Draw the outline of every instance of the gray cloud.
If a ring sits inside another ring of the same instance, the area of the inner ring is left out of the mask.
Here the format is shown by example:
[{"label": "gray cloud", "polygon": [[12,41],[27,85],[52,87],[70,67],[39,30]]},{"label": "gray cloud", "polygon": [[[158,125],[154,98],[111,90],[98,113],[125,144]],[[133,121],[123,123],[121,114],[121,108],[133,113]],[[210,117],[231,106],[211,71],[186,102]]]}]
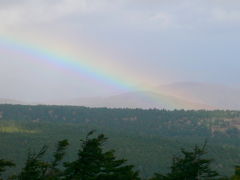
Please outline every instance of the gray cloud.
[{"label": "gray cloud", "polygon": [[37,0],[35,1],[23,0],[17,1],[0,1],[1,8],[0,13],[1,26],[8,25],[39,23],[54,23],[54,21],[68,17],[84,16],[93,17],[97,20],[102,17],[109,18],[109,23],[116,23],[111,21],[114,17],[120,23],[126,23],[138,25],[143,27],[147,25],[153,28],[180,27],[187,27],[185,28],[193,27],[215,21],[219,23],[221,21],[229,21],[234,23],[239,21],[239,8],[240,4],[239,1],[229,0],[231,1],[217,0],[208,1],[210,0],[192,0],[194,1],[186,0],[181,1],[175,0],[170,1],[164,0],[147,0],[124,0],[120,1],[116,0],[112,1],[108,0],[96,1],[98,0],[50,0]]}]

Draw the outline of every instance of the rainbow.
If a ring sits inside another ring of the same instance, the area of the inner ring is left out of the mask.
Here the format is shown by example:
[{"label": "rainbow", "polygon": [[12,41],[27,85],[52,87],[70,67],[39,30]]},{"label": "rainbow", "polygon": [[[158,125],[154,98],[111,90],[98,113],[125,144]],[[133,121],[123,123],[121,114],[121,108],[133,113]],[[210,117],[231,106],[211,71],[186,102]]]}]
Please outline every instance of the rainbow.
[{"label": "rainbow", "polygon": [[50,50],[43,47],[40,47],[36,45],[24,43],[19,43],[19,41],[9,38],[4,37],[0,37],[0,47],[7,50],[8,51],[23,54],[30,56],[34,59],[45,63],[51,65],[70,70],[98,81],[108,83],[123,89],[136,89],[136,87],[133,87],[133,84],[124,80],[119,77],[113,75],[102,70],[97,68],[93,68],[89,63],[88,65],[88,61],[83,59],[76,59],[68,55],[59,52],[55,52]]},{"label": "rainbow", "polygon": [[[23,54],[29,56],[33,59],[50,65],[55,66],[66,69],[85,76],[97,81],[109,84],[122,89],[130,91],[138,91],[144,93],[146,97],[147,97],[154,101],[154,102],[163,104],[169,109],[181,109],[187,107],[187,102],[181,102],[170,97],[164,95],[147,86],[148,85],[140,86],[135,84],[137,83],[128,79],[114,75],[111,71],[107,71],[97,67],[99,65],[92,66],[91,63],[88,63],[88,60],[83,58],[77,58],[68,54],[64,54],[64,49],[60,52],[45,48],[45,47],[32,44],[28,43],[23,43],[15,38],[5,37],[0,37],[0,48],[10,52],[18,53]],[[152,92],[154,93],[147,93]]]}]

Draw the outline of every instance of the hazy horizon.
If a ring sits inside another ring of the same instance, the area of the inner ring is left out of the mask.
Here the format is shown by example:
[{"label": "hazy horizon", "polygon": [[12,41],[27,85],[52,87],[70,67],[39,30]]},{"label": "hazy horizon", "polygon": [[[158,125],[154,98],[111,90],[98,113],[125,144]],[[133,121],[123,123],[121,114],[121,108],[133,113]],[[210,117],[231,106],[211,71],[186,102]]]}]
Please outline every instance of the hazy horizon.
[{"label": "hazy horizon", "polygon": [[[146,91],[142,90],[138,90],[131,89],[127,90],[121,90],[105,94],[96,94],[90,95],[92,94],[87,95],[75,94],[77,95],[65,94],[61,94],[64,96],[53,96],[49,98],[43,97],[36,97],[31,99],[18,97],[16,96],[6,96],[0,97],[0,99],[3,99],[16,101],[30,103],[42,103],[58,101],[71,100],[75,100],[83,98],[89,99],[90,98],[106,98],[132,93],[136,93],[140,92],[144,93]],[[240,86],[237,84],[233,84],[231,85],[220,83],[200,82],[186,81],[181,81],[177,82],[171,82],[164,84],[159,84],[158,86],[152,87],[152,92],[150,89],[149,92],[157,93],[157,89],[159,93],[167,93],[164,89],[160,89],[158,88],[164,87],[179,86],[179,87],[187,85],[186,86],[186,88],[191,85],[208,86],[210,90],[210,88],[215,86],[216,87],[221,87],[238,90],[240,91]],[[41,94],[42,93],[38,94],[41,95]]]}]

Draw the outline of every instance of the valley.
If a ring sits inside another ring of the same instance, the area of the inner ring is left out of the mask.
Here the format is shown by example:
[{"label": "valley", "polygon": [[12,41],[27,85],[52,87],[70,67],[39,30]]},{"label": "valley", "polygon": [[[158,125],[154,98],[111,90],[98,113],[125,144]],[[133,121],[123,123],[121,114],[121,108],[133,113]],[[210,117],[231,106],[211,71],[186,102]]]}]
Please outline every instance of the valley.
[{"label": "valley", "polygon": [[[206,139],[208,142],[208,156],[214,159],[214,168],[219,170],[222,175],[228,175],[232,174],[234,165],[238,164],[240,160],[240,128],[239,124],[240,120],[240,111],[208,111],[202,110],[196,111],[174,110],[174,111],[151,109],[147,110],[122,108],[124,109],[93,108],[70,106],[50,106],[8,105],[0,105],[0,144],[1,142],[0,156],[13,161],[17,163],[18,167],[22,166],[28,150],[34,151],[39,149],[45,144],[49,146],[50,152],[52,152],[56,142],[63,139],[69,139],[71,146],[68,153],[67,159],[72,159],[77,155],[72,153],[79,147],[79,140],[85,136],[91,130],[96,129],[98,133],[104,133],[109,138],[109,142],[104,147],[116,149],[118,157],[125,158],[138,169],[142,177],[149,177],[155,172],[159,171],[163,173],[168,172],[172,156],[178,153],[181,148],[190,148],[197,144],[203,144]],[[12,171],[17,171],[20,169],[13,169]]]}]

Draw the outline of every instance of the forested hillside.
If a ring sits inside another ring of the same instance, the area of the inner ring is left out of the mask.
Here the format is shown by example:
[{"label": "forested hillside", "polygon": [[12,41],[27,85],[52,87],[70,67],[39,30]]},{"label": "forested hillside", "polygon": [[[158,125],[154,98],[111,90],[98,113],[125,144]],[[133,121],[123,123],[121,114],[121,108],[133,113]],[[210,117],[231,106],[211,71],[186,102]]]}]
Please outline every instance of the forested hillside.
[{"label": "forested hillside", "polygon": [[[172,156],[178,153],[179,149],[183,147],[187,149],[191,148],[196,144],[202,144],[207,138],[208,144],[208,156],[216,160],[213,168],[218,170],[223,175],[229,175],[233,173],[234,165],[239,164],[240,160],[240,112],[236,111],[190,111],[178,110],[172,111],[152,109],[148,110],[134,109],[120,109],[92,108],[68,106],[33,106],[11,105],[0,105],[0,140],[1,146],[0,153],[0,157],[15,161],[19,168],[22,166],[28,149],[38,149],[45,144],[50,146],[50,151],[54,148],[53,144],[62,139],[69,139],[71,146],[67,158],[72,159],[76,157],[75,152],[79,145],[79,139],[85,136],[88,131],[95,129],[99,132],[104,132],[110,139],[105,148],[113,148],[117,150],[117,156],[121,158],[127,158],[140,172],[141,176],[148,177],[159,170],[163,173],[168,172]],[[16,168],[11,171],[17,171]]]}]

